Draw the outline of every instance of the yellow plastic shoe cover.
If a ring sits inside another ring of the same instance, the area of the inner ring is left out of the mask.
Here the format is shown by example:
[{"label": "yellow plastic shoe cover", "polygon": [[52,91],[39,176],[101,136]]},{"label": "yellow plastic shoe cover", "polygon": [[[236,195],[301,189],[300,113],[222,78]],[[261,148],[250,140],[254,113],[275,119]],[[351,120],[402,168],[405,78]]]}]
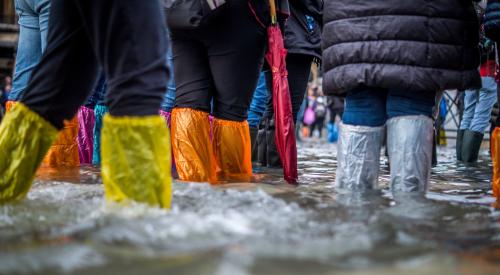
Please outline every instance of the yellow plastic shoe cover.
[{"label": "yellow plastic shoe cover", "polygon": [[104,118],[101,140],[102,168],[102,175],[105,191],[105,196],[108,201],[125,202],[130,200],[164,208],[170,208],[172,196],[171,160],[169,132],[162,116],[132,117],[114,117],[108,114]]},{"label": "yellow plastic shoe cover", "polygon": [[180,179],[184,181],[201,182],[215,182],[215,169],[210,137],[210,125],[208,113],[188,108],[175,108],[172,113],[172,144],[177,171]]},{"label": "yellow plastic shoe cover", "polygon": [[500,128],[496,127],[493,132],[491,136],[491,148],[492,152],[491,153],[493,165],[493,174],[492,185],[493,193],[496,198],[500,199]]},{"label": "yellow plastic shoe cover", "polygon": [[60,132],[56,140],[45,157],[42,164],[43,166],[54,167],[77,167],[80,165],[78,147],[77,140],[79,125],[78,121],[76,116],[70,121],[65,121],[65,126]]},{"label": "yellow plastic shoe cover", "polygon": [[57,129],[37,114],[20,102],[8,112],[0,125],[0,203],[7,202],[24,198],[31,186],[34,176],[46,153],[57,136]]},{"label": "yellow plastic shoe cover", "polygon": [[249,128],[247,121],[241,122],[227,121],[229,120],[214,119],[213,130],[213,149],[218,168],[217,175],[217,181],[242,182],[247,182],[251,181],[252,177],[251,150],[251,142]]}]

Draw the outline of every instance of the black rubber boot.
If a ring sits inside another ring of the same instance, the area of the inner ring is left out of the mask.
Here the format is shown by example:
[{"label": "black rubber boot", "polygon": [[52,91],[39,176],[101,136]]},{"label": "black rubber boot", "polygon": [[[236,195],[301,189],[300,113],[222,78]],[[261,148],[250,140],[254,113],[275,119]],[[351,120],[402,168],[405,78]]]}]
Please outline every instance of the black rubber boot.
[{"label": "black rubber boot", "polygon": [[475,132],[476,131],[465,130],[463,135],[462,144],[462,150],[461,155],[464,162],[471,163],[476,162],[478,159],[479,152],[480,150],[484,135],[483,133]]},{"label": "black rubber boot", "polygon": [[456,153],[457,161],[463,161],[462,154],[462,146],[463,142],[462,142],[465,130],[458,130],[457,132],[456,149]]},{"label": "black rubber boot", "polygon": [[282,166],[281,160],[275,144],[275,131],[274,120],[270,120],[268,126],[266,133],[267,147],[267,167],[272,168],[281,168]]},{"label": "black rubber boot", "polygon": [[267,144],[266,135],[267,123],[267,119],[262,119],[261,123],[259,125],[256,141],[257,161],[263,166],[267,166]]},{"label": "black rubber boot", "polygon": [[258,159],[258,146],[256,142],[257,138],[258,130],[258,128],[249,127],[250,131],[251,145],[252,159],[252,163],[257,161]]},{"label": "black rubber boot", "polygon": [[436,167],[438,163],[437,154],[438,137],[438,133],[436,129],[434,127],[433,144],[432,161],[432,167]]}]

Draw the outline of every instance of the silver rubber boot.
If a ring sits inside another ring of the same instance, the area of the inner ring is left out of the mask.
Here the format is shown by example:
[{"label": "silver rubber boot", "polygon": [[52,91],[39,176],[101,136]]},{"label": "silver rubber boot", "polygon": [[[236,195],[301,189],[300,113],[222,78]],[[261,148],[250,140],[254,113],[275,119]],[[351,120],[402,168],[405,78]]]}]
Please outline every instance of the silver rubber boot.
[{"label": "silver rubber boot", "polygon": [[432,164],[433,134],[433,120],[425,116],[403,116],[388,120],[387,125],[387,143],[391,167],[391,186],[393,193],[410,192],[420,192],[425,193],[427,190]]},{"label": "silver rubber boot", "polygon": [[336,177],[336,187],[344,189],[359,190],[374,189],[378,187],[378,182],[380,159],[380,152],[385,130],[385,127],[371,127],[340,124],[340,130],[339,139],[337,147],[337,159],[338,165]]}]

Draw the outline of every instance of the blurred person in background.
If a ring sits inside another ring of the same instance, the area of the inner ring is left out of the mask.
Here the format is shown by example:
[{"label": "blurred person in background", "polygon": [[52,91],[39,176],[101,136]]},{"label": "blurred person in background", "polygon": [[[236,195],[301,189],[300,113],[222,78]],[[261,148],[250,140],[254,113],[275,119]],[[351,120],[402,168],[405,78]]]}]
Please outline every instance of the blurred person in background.
[{"label": "blurred person in background", "polygon": [[[290,17],[286,22],[284,28],[284,33],[285,47],[288,53],[286,60],[291,99],[292,113],[295,122],[304,99],[311,73],[311,66],[314,62],[319,64],[321,60],[321,32],[323,9],[323,0],[294,0],[290,1]],[[266,111],[262,123],[259,139],[259,151],[263,153],[259,161],[264,166],[276,168],[281,167],[281,161],[275,143],[275,127],[272,90],[272,74],[270,70],[266,70],[267,86],[269,90]]]},{"label": "blurred person in background", "polygon": [[[500,85],[498,85],[500,81],[500,68],[499,64],[500,50],[499,46],[500,40],[500,0],[489,0],[487,4],[484,20],[484,29],[486,37],[492,40],[496,43],[497,56],[496,65],[496,72],[495,77],[497,84],[497,102],[500,105]],[[493,164],[493,171],[492,188],[495,196],[500,199],[500,115],[497,114],[496,120],[494,122],[494,129],[491,135],[491,153]]]},{"label": "blurred person in background", "polygon": [[336,96],[327,96],[327,106],[329,113],[329,120],[327,125],[328,135],[328,142],[334,143],[338,141],[338,129],[337,116],[341,120],[344,110],[344,98]]},{"label": "blurred person in background", "polygon": [[[497,100],[497,84],[495,80],[496,62],[496,55],[495,42],[486,36],[484,30],[484,25],[481,24],[480,33],[480,41],[481,63],[480,72],[482,81],[482,85],[481,89],[466,90],[464,102],[465,106],[464,112],[457,136],[457,160],[471,163],[477,161],[485,131],[489,128],[492,109]],[[483,23],[486,5],[486,1],[481,1],[477,6],[477,12],[481,22]]]},{"label": "blurred person in background", "polygon": [[[314,101],[312,104],[315,116],[315,118],[314,122],[310,127],[310,137],[314,137],[315,135],[320,138],[322,138],[322,133],[326,118],[327,114],[327,106],[325,97],[320,95],[321,96],[316,97]],[[317,134],[316,135],[316,130],[317,130]]]}]

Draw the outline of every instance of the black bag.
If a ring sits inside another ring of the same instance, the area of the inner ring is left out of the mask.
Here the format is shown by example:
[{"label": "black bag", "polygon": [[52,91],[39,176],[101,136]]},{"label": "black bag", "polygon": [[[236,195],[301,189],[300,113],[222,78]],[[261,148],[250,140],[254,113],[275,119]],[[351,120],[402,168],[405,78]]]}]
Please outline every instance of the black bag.
[{"label": "black bag", "polygon": [[205,26],[224,11],[228,7],[227,0],[165,0],[165,8],[168,26],[172,29],[185,30],[192,30],[201,28]]}]

